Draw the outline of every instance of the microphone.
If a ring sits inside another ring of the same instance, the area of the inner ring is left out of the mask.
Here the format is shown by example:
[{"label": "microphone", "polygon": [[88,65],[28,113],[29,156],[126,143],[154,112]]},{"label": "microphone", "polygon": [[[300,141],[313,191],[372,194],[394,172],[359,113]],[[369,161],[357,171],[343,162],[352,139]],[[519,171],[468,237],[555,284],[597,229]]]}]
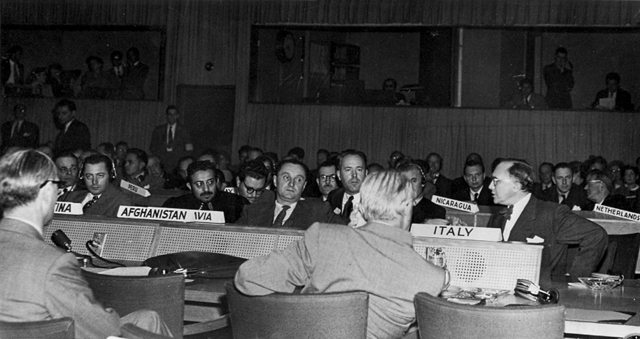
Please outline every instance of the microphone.
[{"label": "microphone", "polygon": [[68,252],[72,252],[71,241],[68,237],[62,230],[58,229],[51,235],[51,239],[54,244],[58,247]]}]

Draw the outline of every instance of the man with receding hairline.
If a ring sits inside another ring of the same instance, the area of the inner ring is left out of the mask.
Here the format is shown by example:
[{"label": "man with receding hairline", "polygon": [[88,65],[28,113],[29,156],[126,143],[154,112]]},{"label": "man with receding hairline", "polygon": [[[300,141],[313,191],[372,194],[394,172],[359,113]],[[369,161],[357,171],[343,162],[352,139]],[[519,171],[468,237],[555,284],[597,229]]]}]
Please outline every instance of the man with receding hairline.
[{"label": "man with receding hairline", "polygon": [[[505,212],[492,217],[488,226],[502,229],[504,241],[520,241],[544,246],[542,254],[540,281],[547,284],[550,280],[565,281],[567,272],[572,280],[576,281],[578,277],[588,277],[595,271],[606,250],[608,241],[607,234],[600,226],[571,212],[567,206],[539,200],[532,195],[533,175],[533,170],[527,163],[517,160],[502,160],[494,170],[490,187],[495,203],[508,206]],[[568,245],[577,245],[579,250],[572,263],[568,263],[570,267],[558,267],[559,263],[563,262],[566,256]]]},{"label": "man with receding hairline", "polygon": [[364,153],[356,150],[347,150],[340,154],[337,175],[343,187],[335,190],[328,195],[328,200],[334,213],[347,220],[350,226],[356,227],[364,224],[364,220],[359,212],[358,207],[360,200],[360,187],[367,174],[367,161]]}]

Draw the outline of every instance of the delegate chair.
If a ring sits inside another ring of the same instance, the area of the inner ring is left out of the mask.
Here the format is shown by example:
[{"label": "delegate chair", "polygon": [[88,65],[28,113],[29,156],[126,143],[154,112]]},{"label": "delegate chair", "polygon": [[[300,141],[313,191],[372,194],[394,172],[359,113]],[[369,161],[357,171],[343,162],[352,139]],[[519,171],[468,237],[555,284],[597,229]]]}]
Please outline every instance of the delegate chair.
[{"label": "delegate chair", "polygon": [[363,292],[328,293],[324,294],[275,294],[254,297],[244,295],[237,291],[232,283],[228,283],[226,287],[233,338],[327,338],[336,339],[343,338],[347,339],[366,338],[368,304],[368,294]]},{"label": "delegate chair", "polygon": [[96,299],[101,302],[104,307],[110,307],[116,310],[119,315],[123,316],[134,311],[144,309],[156,311],[167,325],[175,338],[183,338],[184,300],[185,280],[183,275],[175,274],[160,276],[113,276],[100,274],[83,270],[82,273],[93,292]]},{"label": "delegate chair", "polygon": [[564,306],[558,305],[525,306],[515,307],[497,307],[475,306],[455,304],[444,299],[420,292],[415,296],[414,301],[420,336],[421,339],[476,338],[508,339],[517,338],[540,338],[551,339],[564,337]]},{"label": "delegate chair", "polygon": [[73,318],[65,317],[57,319],[40,321],[26,322],[0,322],[0,338],[23,339],[73,339],[75,335],[74,330],[74,323]]},{"label": "delegate chair", "polygon": [[631,234],[612,234],[608,235],[608,246],[607,251],[603,260],[599,271],[603,273],[619,275],[623,275],[627,279],[634,279],[640,244],[640,233],[635,233]]}]

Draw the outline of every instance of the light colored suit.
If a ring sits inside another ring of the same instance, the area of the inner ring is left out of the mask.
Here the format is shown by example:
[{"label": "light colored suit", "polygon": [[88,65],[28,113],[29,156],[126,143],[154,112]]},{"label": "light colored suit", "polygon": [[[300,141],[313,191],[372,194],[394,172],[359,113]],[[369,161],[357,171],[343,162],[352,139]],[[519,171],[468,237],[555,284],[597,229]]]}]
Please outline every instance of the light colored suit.
[{"label": "light colored suit", "polygon": [[75,320],[75,338],[102,338],[120,333],[120,321],[117,312],[105,310],[95,299],[87,283],[81,276],[77,262],[74,256],[45,243],[41,235],[31,226],[15,219],[3,218],[0,222],[0,290],[0,321],[15,322],[47,320],[69,316]]}]

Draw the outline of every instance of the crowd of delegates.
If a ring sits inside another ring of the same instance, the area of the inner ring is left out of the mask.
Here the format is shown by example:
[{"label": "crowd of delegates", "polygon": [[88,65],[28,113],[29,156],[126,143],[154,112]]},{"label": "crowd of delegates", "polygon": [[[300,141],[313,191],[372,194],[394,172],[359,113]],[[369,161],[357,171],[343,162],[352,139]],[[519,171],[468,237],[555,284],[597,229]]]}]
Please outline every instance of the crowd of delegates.
[{"label": "crowd of delegates", "polygon": [[5,95],[20,96],[51,97],[70,97],[100,99],[145,99],[144,87],[149,71],[149,66],[141,62],[139,49],[133,46],[126,51],[126,63],[123,53],[117,50],[110,53],[110,66],[105,66],[103,58],[95,55],[88,56],[85,61],[87,70],[65,70],[61,64],[53,63],[45,67],[43,66],[33,67],[29,73],[25,74],[25,68],[21,61],[23,56],[23,48],[17,45],[9,48],[1,61],[2,86],[5,90]]},{"label": "crowd of delegates", "polygon": [[[502,206],[489,222],[489,227],[500,228],[506,241],[535,241],[544,244],[540,278],[542,282],[587,276],[597,269],[607,247],[607,234],[600,226],[571,211],[592,209],[596,203],[637,212],[638,168],[595,156],[583,162],[541,163],[537,174],[525,160],[496,158],[488,169],[479,153],[470,153],[459,170],[462,176],[451,179],[442,174],[442,156],[436,153],[412,157],[395,150],[385,165],[369,163],[365,153],[352,149],[333,152],[323,149],[317,151],[313,170],[308,169],[305,150],[296,146],[280,159],[276,153],[245,145],[238,150],[239,163],[232,165],[228,154],[210,149],[195,154],[187,131],[179,122],[179,110],[174,105],[166,109],[166,122],[155,129],[148,149],[130,147],[124,140],[117,143],[104,142],[92,150],[87,126],[75,118],[75,102],[65,99],[57,103],[54,109],[60,131],[53,145],[36,152],[23,150],[34,146],[13,138],[19,121],[24,120],[23,106],[16,105],[15,120],[5,129],[10,133],[2,161],[16,163],[15,157],[33,157],[45,165],[50,161],[41,155],[47,152],[57,170],[40,175],[47,191],[46,202],[54,186],[45,186],[49,180],[57,184],[57,200],[81,203],[85,214],[114,217],[121,205],[149,205],[149,199],[121,187],[132,185],[167,197],[160,203],[163,207],[221,211],[227,223],[265,227],[289,227],[307,230],[304,240],[283,252],[249,261],[240,268],[236,281],[239,289],[250,294],[290,291],[293,286],[307,283],[304,290],[311,292],[326,292],[357,289],[369,291],[373,296],[370,304],[368,330],[372,337],[393,337],[404,332],[413,320],[413,288],[420,286],[436,295],[444,285],[444,273],[422,259],[411,247],[410,224],[427,222],[446,223],[460,221],[447,218],[446,209],[431,202],[433,194],[483,205]],[[5,203],[5,216],[22,215],[28,211]],[[346,269],[333,264],[338,258],[361,270]],[[566,260],[569,246],[578,250],[570,263]],[[43,211],[38,226],[50,220],[49,212]],[[0,224],[0,242],[4,231]],[[368,276],[357,272],[372,272]]]}]

